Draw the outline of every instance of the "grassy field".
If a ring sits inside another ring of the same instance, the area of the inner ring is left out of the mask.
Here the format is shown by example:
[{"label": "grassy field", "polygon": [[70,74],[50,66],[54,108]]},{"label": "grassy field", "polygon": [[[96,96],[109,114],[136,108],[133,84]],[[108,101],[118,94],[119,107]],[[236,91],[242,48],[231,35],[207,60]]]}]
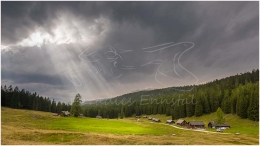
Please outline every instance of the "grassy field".
[{"label": "grassy field", "polygon": [[[162,124],[154,123],[146,119],[141,118],[140,121],[136,121],[136,118],[114,119],[75,118],[73,117],[54,117],[51,113],[25,110],[19,110],[1,107],[1,140],[2,144],[165,144],[163,145],[170,144],[259,144],[259,130],[258,123],[249,120],[243,119],[233,115],[226,115],[226,120],[233,127],[225,132],[231,133],[233,134],[206,133],[191,131],[187,131],[168,126]],[[183,118],[188,121],[198,120],[206,122],[214,119],[214,114],[212,114],[199,117]],[[154,115],[151,117],[156,117],[160,119],[164,122],[172,117],[167,117],[163,115]],[[240,135],[235,135],[236,131],[240,133]]]}]

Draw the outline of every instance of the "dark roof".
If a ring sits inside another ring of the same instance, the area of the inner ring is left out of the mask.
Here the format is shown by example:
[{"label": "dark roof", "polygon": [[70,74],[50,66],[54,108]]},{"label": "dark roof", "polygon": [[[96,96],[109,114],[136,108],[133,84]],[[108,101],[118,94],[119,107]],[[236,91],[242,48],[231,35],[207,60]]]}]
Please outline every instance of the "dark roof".
[{"label": "dark roof", "polygon": [[222,123],[218,124],[217,125],[214,121],[210,121],[209,124],[211,123],[213,127],[214,126],[217,127],[215,126],[220,127],[230,127],[229,123],[227,122]]},{"label": "dark roof", "polygon": [[216,124],[217,127],[230,127],[230,125],[226,122],[220,124]]},{"label": "dark roof", "polygon": [[186,120],[179,119],[179,120],[175,123],[180,124],[184,121]]},{"label": "dark roof", "polygon": [[193,121],[188,123],[191,125],[204,125],[204,122],[200,121]]}]

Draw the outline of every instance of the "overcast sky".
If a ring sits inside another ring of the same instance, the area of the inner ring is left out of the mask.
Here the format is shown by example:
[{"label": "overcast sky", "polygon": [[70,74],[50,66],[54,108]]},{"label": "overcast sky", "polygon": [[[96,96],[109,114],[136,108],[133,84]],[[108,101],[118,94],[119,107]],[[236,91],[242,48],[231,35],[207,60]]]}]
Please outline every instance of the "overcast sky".
[{"label": "overcast sky", "polygon": [[76,93],[80,93],[84,100],[112,97],[139,90],[198,84],[259,68],[259,2],[243,2],[238,2],[1,2],[1,84],[17,86],[44,96],[53,98],[58,101],[68,102],[75,98]]}]

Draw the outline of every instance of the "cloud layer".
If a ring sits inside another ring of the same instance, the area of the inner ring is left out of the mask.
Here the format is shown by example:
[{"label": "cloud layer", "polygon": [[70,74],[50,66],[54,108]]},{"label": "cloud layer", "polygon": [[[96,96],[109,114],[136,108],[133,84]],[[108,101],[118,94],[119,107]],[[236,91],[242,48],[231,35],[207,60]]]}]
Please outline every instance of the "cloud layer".
[{"label": "cloud layer", "polygon": [[19,85],[19,87],[64,101],[70,101],[78,91],[83,95],[83,100],[111,97],[137,90],[204,83],[211,80],[258,68],[259,52],[259,7],[258,2],[2,2],[2,12],[1,16],[2,22],[1,29],[2,65],[1,63],[2,84],[8,84]]}]

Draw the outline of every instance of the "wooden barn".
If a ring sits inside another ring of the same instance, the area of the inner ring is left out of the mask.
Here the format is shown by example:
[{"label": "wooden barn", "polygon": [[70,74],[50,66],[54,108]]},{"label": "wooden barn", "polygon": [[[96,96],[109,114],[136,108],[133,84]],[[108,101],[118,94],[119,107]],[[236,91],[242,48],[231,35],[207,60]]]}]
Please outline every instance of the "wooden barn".
[{"label": "wooden barn", "polygon": [[96,118],[102,119],[102,117],[98,115],[97,114]]},{"label": "wooden barn", "polygon": [[66,111],[62,111],[58,114],[61,116],[70,116],[70,112]]},{"label": "wooden barn", "polygon": [[173,124],[176,123],[172,120],[166,120],[166,124]]},{"label": "wooden barn", "polygon": [[204,122],[200,121],[193,121],[188,123],[188,128],[195,128],[193,129],[200,128],[205,128],[205,126]]},{"label": "wooden barn", "polygon": [[228,128],[230,128],[231,127],[228,122],[220,123],[222,124],[217,124],[213,121],[211,121],[208,123],[208,127],[211,128],[217,128],[215,129],[223,127]]},{"label": "wooden barn", "polygon": [[184,120],[180,119],[175,123],[178,125],[182,126],[186,126],[187,124],[188,123]]},{"label": "wooden barn", "polygon": [[153,121],[156,122],[162,122],[158,119],[154,118]]}]

